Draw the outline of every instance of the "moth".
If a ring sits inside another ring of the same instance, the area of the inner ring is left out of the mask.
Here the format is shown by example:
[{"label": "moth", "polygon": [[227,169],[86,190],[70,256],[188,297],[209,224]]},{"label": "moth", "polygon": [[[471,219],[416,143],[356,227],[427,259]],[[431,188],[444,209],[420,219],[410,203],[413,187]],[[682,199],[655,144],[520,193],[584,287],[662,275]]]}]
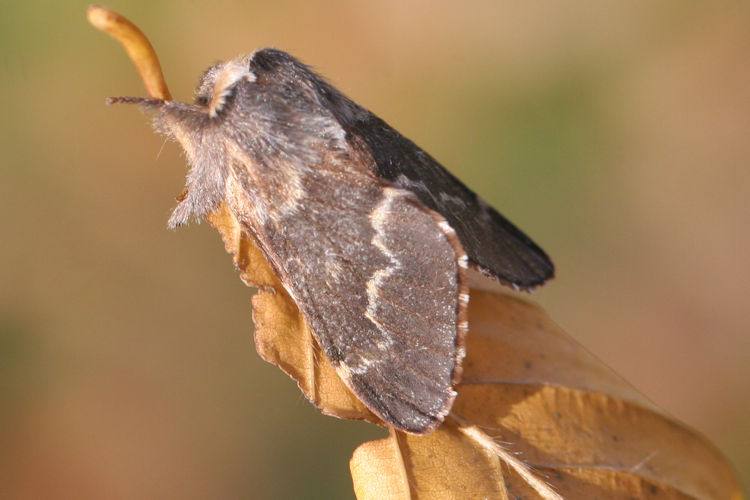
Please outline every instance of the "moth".
[{"label": "moth", "polygon": [[199,220],[223,204],[233,213],[244,231],[251,236],[308,322],[314,337],[347,386],[381,419],[393,427],[415,434],[428,433],[443,421],[454,401],[465,350],[469,293],[467,274],[470,267],[499,282],[520,289],[530,289],[553,277],[553,264],[541,248],[415,144],[366,109],[349,99],[306,65],[281,50],[268,48],[208,68],[200,79],[193,104],[144,98],[111,98],[111,102],[134,103],[155,112],[155,127],[181,143],[190,165],[185,193],[168,222],[170,229],[186,224],[192,217]]}]

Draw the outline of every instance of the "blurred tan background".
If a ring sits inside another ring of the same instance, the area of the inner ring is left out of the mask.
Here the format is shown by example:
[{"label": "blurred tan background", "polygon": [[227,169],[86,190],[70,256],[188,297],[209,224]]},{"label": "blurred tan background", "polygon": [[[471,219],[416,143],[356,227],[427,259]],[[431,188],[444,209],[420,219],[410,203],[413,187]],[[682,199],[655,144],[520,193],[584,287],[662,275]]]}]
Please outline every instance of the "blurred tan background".
[{"label": "blurred tan background", "polygon": [[[501,2],[488,1],[260,2],[217,0],[210,2],[110,2],[144,29],[158,50],[174,96],[188,101],[200,72],[210,64],[269,44],[287,50],[316,67],[339,87],[425,148],[538,241],[554,258],[559,277],[534,296],[565,329],[665,409],[708,436],[731,459],[747,486],[750,474],[750,9],[745,2]],[[131,107],[104,107],[105,95],[144,95],[140,82],[120,47],[84,22],[84,2],[1,2],[0,7],[0,66],[3,112],[0,122],[0,217],[3,233],[0,249],[0,498],[352,498],[347,460],[357,443],[384,433],[370,425],[320,417],[286,376],[257,357],[251,340],[250,292],[237,277],[215,231],[204,225],[169,233],[165,222],[183,185],[185,166],[177,147],[151,132],[148,118]]]}]

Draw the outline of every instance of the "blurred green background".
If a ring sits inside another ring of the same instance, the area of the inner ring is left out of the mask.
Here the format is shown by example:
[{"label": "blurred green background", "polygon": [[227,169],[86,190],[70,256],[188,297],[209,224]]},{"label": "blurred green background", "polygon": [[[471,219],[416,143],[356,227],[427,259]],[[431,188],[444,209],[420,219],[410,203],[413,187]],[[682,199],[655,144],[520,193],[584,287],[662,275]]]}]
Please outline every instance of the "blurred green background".
[{"label": "blurred green background", "polygon": [[[558,277],[534,296],[559,324],[666,410],[707,435],[730,458],[746,484],[750,481],[750,137],[750,9],[747,2],[501,2],[491,1],[269,2],[217,1],[113,2],[108,5],[128,15],[153,39],[175,98],[189,100],[198,75],[211,63],[270,45],[285,49],[316,67],[339,87],[425,148],[533,237],[554,257]],[[358,443],[385,433],[371,425],[322,417],[305,401],[291,380],[256,356],[251,335],[250,290],[241,283],[215,231],[204,225],[169,233],[164,225],[184,181],[185,164],[177,147],[151,132],[148,117],[129,107],[104,107],[105,95],[144,95],[131,63],[113,41],[86,24],[84,2],[0,2],[0,81],[4,110],[0,126],[0,216],[4,233],[0,250],[0,498],[352,498],[347,460]]]}]

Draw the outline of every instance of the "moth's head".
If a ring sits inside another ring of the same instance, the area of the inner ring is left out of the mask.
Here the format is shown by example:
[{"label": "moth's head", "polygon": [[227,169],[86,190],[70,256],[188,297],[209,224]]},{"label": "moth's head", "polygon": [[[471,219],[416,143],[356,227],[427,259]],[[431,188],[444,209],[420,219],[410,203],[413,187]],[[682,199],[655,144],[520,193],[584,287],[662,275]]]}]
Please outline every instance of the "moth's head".
[{"label": "moth's head", "polygon": [[277,105],[286,100],[288,104],[298,103],[312,100],[327,107],[330,96],[338,93],[307,66],[285,52],[271,48],[265,48],[256,51],[252,54],[214,65],[206,70],[200,80],[195,92],[195,104],[206,108],[210,117],[217,117],[227,106],[241,81],[253,83],[247,88],[250,93],[256,92],[272,96]]},{"label": "moth's head", "polygon": [[230,108],[235,96],[241,87],[244,96],[242,114],[252,114],[257,118],[268,117],[277,118],[280,113],[288,113],[311,116],[332,114],[343,123],[368,114],[365,110],[339,92],[309,67],[285,52],[271,48],[264,48],[256,51],[252,54],[216,64],[208,68],[201,77],[195,91],[193,104],[154,98],[130,97],[114,97],[107,100],[109,104],[117,103],[136,104],[145,109],[159,111],[155,123],[159,130],[173,133],[175,127],[190,124],[204,126],[203,118],[216,118]]}]

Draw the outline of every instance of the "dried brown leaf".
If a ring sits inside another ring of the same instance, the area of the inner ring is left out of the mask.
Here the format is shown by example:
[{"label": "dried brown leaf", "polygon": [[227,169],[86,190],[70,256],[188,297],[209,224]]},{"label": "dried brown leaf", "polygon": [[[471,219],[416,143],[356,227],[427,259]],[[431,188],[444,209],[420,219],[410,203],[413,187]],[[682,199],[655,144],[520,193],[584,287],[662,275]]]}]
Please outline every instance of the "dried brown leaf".
[{"label": "dried brown leaf", "polygon": [[[470,311],[471,333],[468,337],[464,373],[454,408],[447,422],[427,437],[414,436],[392,430],[388,438],[363,444],[355,452],[350,465],[357,498],[662,498],[740,498],[739,488],[728,464],[709,442],[664,413],[559,329],[540,308],[509,295],[473,290]],[[227,210],[222,209],[209,219],[220,232],[246,283],[262,287],[253,300],[256,347],[263,358],[277,365],[296,380],[305,396],[325,413],[343,418],[378,421],[340,380],[327,359],[319,351],[301,314],[257,249]]]},{"label": "dried brown leaf", "polygon": [[[376,461],[386,467],[393,483],[403,485],[402,477],[410,478],[400,498],[507,498],[552,498],[543,485],[565,498],[742,498],[728,462],[702,436],[669,417],[560,330],[538,307],[508,296],[474,291],[470,309],[471,333],[468,338],[465,374],[453,412],[456,417],[435,432],[450,435],[450,440],[433,435],[425,438],[395,434],[379,442],[365,443],[356,450],[351,465],[358,498],[382,498],[379,483],[387,481],[382,472],[376,483],[366,473],[365,463]],[[437,490],[433,488],[438,476],[461,477],[468,475],[481,479],[482,489],[469,493],[460,487]],[[442,447],[442,457],[459,454],[460,458],[439,465],[439,471],[421,461],[424,456],[435,456]],[[497,480],[495,492],[483,486],[489,476]],[[466,457],[465,446],[474,446],[474,457]],[[541,481],[534,487],[531,477]]]}]

